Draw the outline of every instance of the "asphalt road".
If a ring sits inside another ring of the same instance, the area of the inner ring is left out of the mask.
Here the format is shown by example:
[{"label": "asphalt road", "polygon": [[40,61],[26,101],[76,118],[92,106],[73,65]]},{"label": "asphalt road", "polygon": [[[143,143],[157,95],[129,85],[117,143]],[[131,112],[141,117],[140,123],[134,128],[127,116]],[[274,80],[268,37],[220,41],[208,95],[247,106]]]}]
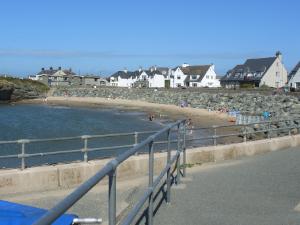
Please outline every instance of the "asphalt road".
[{"label": "asphalt road", "polygon": [[290,149],[288,150],[280,151],[220,164],[205,168],[194,169],[189,175],[192,179],[192,182],[187,182],[185,189],[172,190],[172,203],[169,205],[163,204],[154,219],[154,224],[175,225],[202,225],[296,225],[300,225],[300,211],[296,211],[295,208],[300,202],[300,149]]}]

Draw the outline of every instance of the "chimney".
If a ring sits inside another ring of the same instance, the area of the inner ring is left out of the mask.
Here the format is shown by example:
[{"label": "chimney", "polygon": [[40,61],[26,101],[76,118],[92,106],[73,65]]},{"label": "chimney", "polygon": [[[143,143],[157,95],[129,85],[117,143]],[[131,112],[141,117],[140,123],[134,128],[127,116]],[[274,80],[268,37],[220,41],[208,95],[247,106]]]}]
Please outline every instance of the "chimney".
[{"label": "chimney", "polygon": [[151,73],[152,72],[155,70],[154,67],[151,66],[150,69]]},{"label": "chimney", "polygon": [[58,70],[61,70],[63,68],[59,67],[58,66]]},{"label": "chimney", "polygon": [[155,72],[157,69],[157,65],[155,65],[154,68]]},{"label": "chimney", "polygon": [[139,70],[139,72],[142,72],[142,67],[140,65]]},{"label": "chimney", "polygon": [[276,52],[276,56],[282,63],[282,53],[279,51]]},{"label": "chimney", "polygon": [[123,71],[125,72],[123,73],[127,73],[128,71],[126,67],[125,67]]},{"label": "chimney", "polygon": [[214,72],[215,68],[215,66],[212,62],[211,64],[211,68]]}]

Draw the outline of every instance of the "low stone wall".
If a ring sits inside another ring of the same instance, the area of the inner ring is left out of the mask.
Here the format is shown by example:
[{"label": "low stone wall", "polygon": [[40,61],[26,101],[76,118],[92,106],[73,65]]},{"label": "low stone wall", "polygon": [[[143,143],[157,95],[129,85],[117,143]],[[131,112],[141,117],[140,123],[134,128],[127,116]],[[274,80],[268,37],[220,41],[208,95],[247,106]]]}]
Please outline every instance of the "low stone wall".
[{"label": "low stone wall", "polygon": [[[35,168],[29,168],[22,171],[18,169],[8,170],[1,170],[0,175],[0,194],[8,194],[24,192],[42,191],[75,187],[88,179],[103,167],[110,159],[104,159],[102,160],[97,160],[86,163],[82,162],[62,165],[37,167]],[[300,146],[300,135],[293,136],[289,136],[272,139],[262,140],[244,143],[196,148],[187,150],[187,164],[194,164],[214,162],[235,159],[244,156],[251,156],[268,152],[280,150],[292,147]],[[147,175],[148,171],[148,155],[141,155],[137,156],[134,156],[122,163],[118,169],[117,174],[118,180],[142,177]],[[155,174],[158,174],[161,169],[166,165],[166,153],[155,153]],[[101,182],[107,182],[107,178],[105,180]]]}]

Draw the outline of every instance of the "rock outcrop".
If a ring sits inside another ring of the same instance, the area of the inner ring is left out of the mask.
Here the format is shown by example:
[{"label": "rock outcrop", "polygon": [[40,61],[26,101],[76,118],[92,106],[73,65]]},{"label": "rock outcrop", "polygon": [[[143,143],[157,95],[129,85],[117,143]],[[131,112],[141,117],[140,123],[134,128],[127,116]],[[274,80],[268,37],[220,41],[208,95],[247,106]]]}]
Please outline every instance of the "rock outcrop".
[{"label": "rock outcrop", "polygon": [[0,80],[0,102],[18,101],[24,99],[32,99],[41,97],[45,96],[46,91],[47,93],[48,88],[47,86],[39,82],[25,79],[24,80],[16,78],[5,78],[1,77]]}]

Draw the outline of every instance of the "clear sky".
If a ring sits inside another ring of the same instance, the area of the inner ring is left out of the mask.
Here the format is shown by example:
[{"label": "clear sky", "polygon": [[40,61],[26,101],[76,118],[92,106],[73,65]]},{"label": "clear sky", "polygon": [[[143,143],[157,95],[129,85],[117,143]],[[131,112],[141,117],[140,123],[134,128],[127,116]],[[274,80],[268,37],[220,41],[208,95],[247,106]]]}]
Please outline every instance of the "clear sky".
[{"label": "clear sky", "polygon": [[300,60],[300,16],[300,0],[211,0],[207,1],[197,0],[107,0],[3,0],[0,4],[0,73],[25,75],[37,73],[41,67],[54,67],[73,68],[74,72],[108,75],[115,71],[126,68],[130,70],[137,69],[141,66],[145,68],[154,65],[174,67],[185,62],[191,64],[215,64],[217,72],[222,75],[233,66],[244,62],[246,58],[273,56],[278,49],[283,53],[284,62],[289,70]]}]

